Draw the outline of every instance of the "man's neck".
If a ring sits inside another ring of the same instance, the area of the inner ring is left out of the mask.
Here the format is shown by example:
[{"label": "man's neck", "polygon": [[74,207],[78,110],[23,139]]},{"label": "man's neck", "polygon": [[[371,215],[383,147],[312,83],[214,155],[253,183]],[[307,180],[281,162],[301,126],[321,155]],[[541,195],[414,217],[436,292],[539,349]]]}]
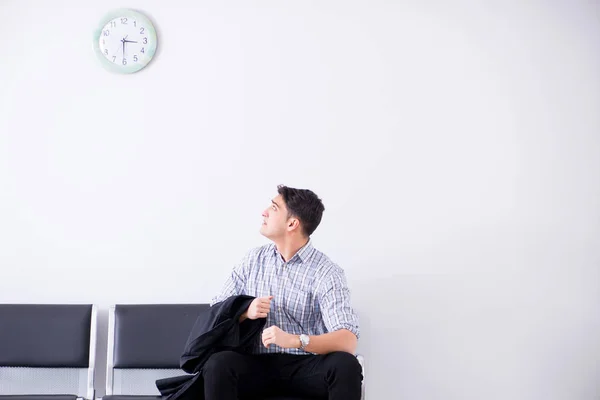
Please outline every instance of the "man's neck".
[{"label": "man's neck", "polygon": [[309,238],[301,237],[296,238],[287,238],[283,239],[279,242],[275,242],[275,245],[278,251],[282,256],[285,262],[289,261],[298,251],[308,243]]}]

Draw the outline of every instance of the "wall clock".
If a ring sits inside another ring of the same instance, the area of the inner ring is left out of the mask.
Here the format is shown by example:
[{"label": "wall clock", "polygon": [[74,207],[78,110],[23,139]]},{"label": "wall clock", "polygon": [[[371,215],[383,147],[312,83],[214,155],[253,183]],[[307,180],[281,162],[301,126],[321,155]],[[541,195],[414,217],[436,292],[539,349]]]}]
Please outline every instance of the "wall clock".
[{"label": "wall clock", "polygon": [[157,37],[155,29],[151,21],[140,12],[129,9],[120,9],[107,14],[101,21],[94,33],[93,41],[94,49],[103,66],[114,72],[127,74],[137,72],[147,66],[154,57],[157,47]]}]

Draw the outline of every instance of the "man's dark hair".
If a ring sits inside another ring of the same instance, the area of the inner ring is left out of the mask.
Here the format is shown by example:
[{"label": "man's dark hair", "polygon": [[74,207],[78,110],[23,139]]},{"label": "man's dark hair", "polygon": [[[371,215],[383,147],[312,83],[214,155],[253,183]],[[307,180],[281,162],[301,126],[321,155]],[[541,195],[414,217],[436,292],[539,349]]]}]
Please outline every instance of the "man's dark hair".
[{"label": "man's dark hair", "polygon": [[282,197],[286,205],[290,217],[293,216],[300,220],[305,235],[310,236],[317,228],[321,221],[323,212],[325,208],[322,202],[315,193],[307,189],[301,189],[291,188],[284,185],[278,185],[278,192]]}]

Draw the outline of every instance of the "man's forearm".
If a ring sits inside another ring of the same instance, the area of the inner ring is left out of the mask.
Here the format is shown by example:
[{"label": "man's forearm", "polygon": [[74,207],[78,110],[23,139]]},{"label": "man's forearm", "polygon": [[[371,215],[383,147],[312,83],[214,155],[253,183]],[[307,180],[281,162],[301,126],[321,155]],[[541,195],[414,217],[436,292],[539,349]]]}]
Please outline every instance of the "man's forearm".
[{"label": "man's forearm", "polygon": [[346,329],[342,329],[340,330],[320,335],[310,336],[310,340],[309,345],[304,349],[308,352],[319,354],[325,354],[337,351],[342,351],[355,354],[357,343],[357,338],[355,334]]}]

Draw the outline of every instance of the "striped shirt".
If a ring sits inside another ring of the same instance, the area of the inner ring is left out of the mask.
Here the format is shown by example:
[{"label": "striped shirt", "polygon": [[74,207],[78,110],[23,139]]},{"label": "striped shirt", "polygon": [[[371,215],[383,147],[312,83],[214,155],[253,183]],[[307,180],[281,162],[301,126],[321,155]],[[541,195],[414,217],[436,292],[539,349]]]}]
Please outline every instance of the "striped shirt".
[{"label": "striped shirt", "polygon": [[[344,271],[321,252],[314,248],[310,241],[285,263],[274,243],[250,250],[241,262],[235,267],[225,283],[221,293],[212,299],[211,305],[222,301],[231,296],[243,294],[258,297],[273,296],[270,311],[267,316],[266,327],[276,325],[285,332],[296,335],[304,334],[311,335],[318,335],[342,329],[347,329],[359,337],[359,326],[358,317],[350,303],[350,294],[346,281]],[[283,349],[272,344],[268,349],[263,346],[259,337],[253,348],[253,354],[274,353],[309,354],[301,349]]]}]

